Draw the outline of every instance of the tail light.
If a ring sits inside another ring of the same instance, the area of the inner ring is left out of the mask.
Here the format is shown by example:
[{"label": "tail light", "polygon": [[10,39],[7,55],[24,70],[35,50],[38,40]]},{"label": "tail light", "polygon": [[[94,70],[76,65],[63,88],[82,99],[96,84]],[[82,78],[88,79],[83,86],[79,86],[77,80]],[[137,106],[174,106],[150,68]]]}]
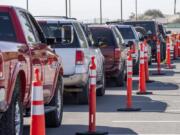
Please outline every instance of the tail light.
[{"label": "tail light", "polygon": [[130,48],[132,53],[135,53],[136,51],[136,44],[134,43]]},{"label": "tail light", "polygon": [[1,54],[0,56],[0,78],[1,78],[5,77],[3,76],[4,68],[3,56]]},{"label": "tail light", "polygon": [[115,61],[118,61],[119,60],[121,56],[121,52],[120,48],[115,48]]},{"label": "tail light", "polygon": [[83,65],[84,63],[84,52],[80,50],[77,50],[76,53],[76,65]]}]

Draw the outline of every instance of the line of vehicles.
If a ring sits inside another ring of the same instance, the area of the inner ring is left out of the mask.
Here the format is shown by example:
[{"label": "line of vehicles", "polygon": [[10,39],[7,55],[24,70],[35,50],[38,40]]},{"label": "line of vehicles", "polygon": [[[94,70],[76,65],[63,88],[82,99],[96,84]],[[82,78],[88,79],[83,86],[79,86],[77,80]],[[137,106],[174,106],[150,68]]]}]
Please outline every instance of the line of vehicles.
[{"label": "line of vehicles", "polygon": [[106,85],[106,81],[114,81],[117,86],[123,86],[126,79],[126,62],[128,49],[132,50],[134,74],[138,74],[139,66],[139,43],[146,39],[148,42],[148,56],[149,64],[151,64],[153,56],[155,59],[156,51],[156,41],[159,37],[161,41],[161,46],[162,60],[165,60],[165,44],[166,32],[164,29],[163,25],[159,24],[154,21],[118,22],[109,22],[106,24],[101,25],[97,24],[85,24],[75,19],[71,18],[52,16],[44,16],[34,17],[27,11],[20,8],[9,6],[0,6],[0,135],[23,135],[23,116],[30,116],[31,92],[32,82],[34,78],[34,68],[38,68],[40,71],[40,76],[43,83],[44,99],[46,118],[46,125],[49,127],[57,127],[61,124],[63,112],[63,97],[64,93],[71,93],[77,100],[79,104],[88,104],[89,83],[89,66],[91,62],[91,57],[96,56],[97,74],[97,96],[103,96],[105,93]]}]

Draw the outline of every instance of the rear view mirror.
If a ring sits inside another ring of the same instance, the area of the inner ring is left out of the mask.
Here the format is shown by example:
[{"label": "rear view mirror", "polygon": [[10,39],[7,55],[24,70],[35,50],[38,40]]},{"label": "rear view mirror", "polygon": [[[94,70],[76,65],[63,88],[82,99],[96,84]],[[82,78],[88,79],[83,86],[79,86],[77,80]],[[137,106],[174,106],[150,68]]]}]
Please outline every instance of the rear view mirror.
[{"label": "rear view mirror", "polygon": [[62,43],[69,44],[67,43],[72,43],[74,39],[74,31],[73,26],[69,25],[63,25],[61,31],[62,34],[61,35]]}]

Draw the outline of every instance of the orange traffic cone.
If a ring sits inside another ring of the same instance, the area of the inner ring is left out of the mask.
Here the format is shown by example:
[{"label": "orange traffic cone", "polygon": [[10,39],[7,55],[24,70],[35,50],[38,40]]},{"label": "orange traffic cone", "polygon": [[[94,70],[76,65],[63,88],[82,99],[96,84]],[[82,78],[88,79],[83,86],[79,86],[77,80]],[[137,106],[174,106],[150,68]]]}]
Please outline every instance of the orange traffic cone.
[{"label": "orange traffic cone", "polygon": [[149,79],[149,70],[148,57],[148,48],[147,41],[145,38],[144,43],[144,59],[145,73],[146,83],[151,83],[155,81]]},{"label": "orange traffic cone", "polygon": [[160,45],[160,41],[158,38],[157,43],[157,73],[153,73],[152,75],[165,75],[165,73],[162,73],[161,70],[161,54]]},{"label": "orange traffic cone", "polygon": [[139,73],[139,92],[136,93],[139,95],[153,94],[151,93],[153,92],[146,92],[146,82],[145,73],[145,69],[144,54],[144,45],[142,42],[140,45],[140,58]]},{"label": "orange traffic cone", "polygon": [[135,111],[139,111],[142,109],[138,108],[132,108],[132,78],[133,72],[132,70],[133,64],[132,60],[133,61],[131,54],[131,50],[128,51],[127,66],[127,103],[126,108],[119,109],[116,111],[130,112]]},{"label": "orange traffic cone", "polygon": [[35,82],[34,80],[32,88],[31,103],[31,122],[30,131],[30,135],[45,135],[45,123],[44,108],[43,91],[42,83],[39,76],[40,72],[39,74],[39,69],[35,69]]},{"label": "orange traffic cone", "polygon": [[167,50],[166,49],[166,54],[167,58],[166,59],[167,69],[172,69],[173,68],[171,64],[171,58],[170,45],[170,40],[169,35],[166,40]]}]

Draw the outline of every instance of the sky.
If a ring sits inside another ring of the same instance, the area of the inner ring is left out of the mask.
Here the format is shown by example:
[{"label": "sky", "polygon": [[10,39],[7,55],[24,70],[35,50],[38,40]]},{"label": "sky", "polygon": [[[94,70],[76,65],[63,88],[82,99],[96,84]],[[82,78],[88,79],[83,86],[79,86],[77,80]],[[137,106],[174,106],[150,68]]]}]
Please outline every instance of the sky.
[{"label": "sky", "polygon": [[[65,0],[29,0],[29,10],[32,14],[36,16],[39,15],[44,15],[65,16]],[[90,19],[99,18],[99,0],[71,0],[72,6],[72,17],[79,18],[77,19],[83,20]],[[174,4],[174,0],[137,0],[138,2],[138,14],[142,14],[145,11],[149,9],[157,9],[161,10],[164,14],[173,14],[174,10],[173,11]],[[102,3],[103,9],[103,18],[115,19],[119,19],[120,17],[120,0],[102,0],[103,4]],[[135,0],[123,0],[123,18],[127,19],[133,11],[134,13],[135,11]],[[26,8],[26,0],[0,0],[0,4],[5,5],[12,5],[24,8]],[[180,0],[177,0],[177,12],[180,12]]]}]

